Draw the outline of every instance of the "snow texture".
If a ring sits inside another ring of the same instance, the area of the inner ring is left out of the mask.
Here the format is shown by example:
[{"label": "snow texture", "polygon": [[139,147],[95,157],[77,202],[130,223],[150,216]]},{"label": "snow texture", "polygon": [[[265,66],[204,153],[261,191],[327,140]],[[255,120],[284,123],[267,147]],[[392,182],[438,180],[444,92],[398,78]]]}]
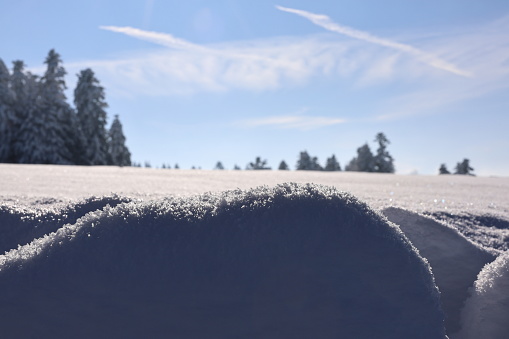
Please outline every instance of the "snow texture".
[{"label": "snow texture", "polygon": [[[5,337],[98,338],[137,338],[141,337],[210,338],[445,338],[444,316],[440,306],[440,297],[429,266],[397,226],[359,200],[332,187],[309,184],[281,184],[273,187],[227,191],[180,198],[168,198],[145,202],[115,200],[116,207],[108,206],[112,200],[91,201],[71,218],[62,210],[59,223],[66,219],[69,223],[0,257],[0,326]],[[14,217],[3,212],[2,218]],[[5,209],[14,209],[13,205],[5,205]]]},{"label": "snow texture", "polygon": [[[24,245],[29,243],[33,240],[55,231],[67,224],[74,224],[81,217],[92,211],[100,210],[107,206],[114,207],[120,203],[130,201],[130,199],[123,198],[116,196],[106,196],[102,197],[92,197],[79,202],[68,205],[57,205],[51,200],[46,202],[51,206],[44,208],[32,209],[25,207],[16,207],[0,206],[0,254],[16,248],[20,245]],[[39,200],[39,204],[43,203]]]},{"label": "snow texture", "polygon": [[445,324],[447,331],[451,336],[461,328],[461,311],[469,294],[469,290],[477,279],[477,275],[485,265],[495,260],[495,255],[486,250],[475,245],[454,229],[433,219],[398,208],[389,208],[382,211],[385,216],[391,221],[399,225],[404,233],[418,250],[422,256],[428,260],[432,268],[436,283],[441,293],[442,306],[446,315]]},{"label": "snow texture", "polygon": [[493,262],[485,267],[480,273],[475,285],[472,295],[467,301],[463,314],[463,328],[458,338],[468,339],[483,338],[509,338],[509,253],[507,250]]}]

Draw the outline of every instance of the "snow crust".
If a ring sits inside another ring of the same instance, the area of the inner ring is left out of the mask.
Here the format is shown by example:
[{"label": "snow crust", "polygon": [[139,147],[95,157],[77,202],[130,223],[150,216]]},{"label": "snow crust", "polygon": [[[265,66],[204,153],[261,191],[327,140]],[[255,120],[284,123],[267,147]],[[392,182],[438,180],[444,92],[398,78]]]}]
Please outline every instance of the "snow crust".
[{"label": "snow crust", "polygon": [[340,190],[349,192],[367,203],[374,208],[398,207],[417,212],[429,212],[468,213],[479,215],[491,214],[509,221],[509,177],[496,178],[461,176],[457,175],[427,176],[414,176],[368,173],[341,172],[291,171],[240,171],[170,170],[147,168],[96,166],[20,165],[0,164],[0,201],[13,205],[24,205],[37,206],[41,202],[65,202],[97,196],[116,194],[134,199],[155,200],[171,196],[185,196],[236,189],[248,189],[262,185],[273,186],[284,182],[311,183],[333,186]]},{"label": "snow crust", "polygon": [[0,321],[3,334],[9,337],[89,337],[268,338],[445,338],[444,316],[440,306],[440,297],[429,266],[397,226],[356,198],[331,187],[309,184],[283,184],[272,187],[228,191],[181,198],[169,198],[145,202],[120,202],[114,207],[100,203],[98,209],[0,257]]}]

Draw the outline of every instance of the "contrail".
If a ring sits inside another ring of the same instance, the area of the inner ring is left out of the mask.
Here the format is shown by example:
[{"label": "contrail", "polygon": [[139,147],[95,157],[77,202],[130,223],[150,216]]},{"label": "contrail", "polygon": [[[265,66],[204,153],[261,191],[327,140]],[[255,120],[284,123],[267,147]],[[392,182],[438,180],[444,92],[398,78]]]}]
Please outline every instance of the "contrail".
[{"label": "contrail", "polygon": [[208,49],[199,45],[194,44],[178,38],[166,33],[161,33],[149,31],[141,30],[136,28],[130,27],[104,26],[98,27],[101,29],[119,33],[122,33],[132,37],[151,42],[161,45],[178,49],[189,50],[193,50],[203,52],[208,51]]},{"label": "contrail", "polygon": [[396,42],[375,36],[368,33],[345,26],[340,25],[334,22],[326,15],[312,13],[307,11],[283,7],[276,5],[277,9],[304,17],[313,23],[327,30],[348,36],[357,39],[395,49],[412,55],[433,67],[466,77],[471,77],[472,73],[459,69],[454,65],[443,60],[435,56],[420,50],[410,45]]}]

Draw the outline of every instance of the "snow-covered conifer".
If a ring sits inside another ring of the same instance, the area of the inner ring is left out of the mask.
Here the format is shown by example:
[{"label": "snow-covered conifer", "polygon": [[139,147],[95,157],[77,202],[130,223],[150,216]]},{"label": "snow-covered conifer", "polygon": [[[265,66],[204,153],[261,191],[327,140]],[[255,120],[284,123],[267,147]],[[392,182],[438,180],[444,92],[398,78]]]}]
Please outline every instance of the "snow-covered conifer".
[{"label": "snow-covered conifer", "polygon": [[[111,164],[118,166],[130,166],[131,162],[130,153],[128,149],[125,144],[126,139],[123,132],[122,125],[117,114],[114,119],[109,132],[109,151],[111,159]],[[144,167],[150,167],[150,163],[146,162]]]},{"label": "snow-covered conifer", "polygon": [[110,162],[109,159],[106,124],[107,114],[105,110],[106,106],[104,90],[100,85],[91,69],[84,69],[78,75],[78,82],[74,92],[74,101],[77,112],[78,121],[82,132],[85,144],[85,157],[91,165],[106,165]]},{"label": "snow-covered conifer", "polygon": [[374,157],[367,143],[357,149],[357,157],[353,158],[350,162],[345,168],[346,171],[374,172]]},{"label": "snow-covered conifer", "polygon": [[373,171],[383,173],[394,173],[395,171],[393,162],[393,158],[387,150],[387,145],[391,143],[383,133],[378,133],[375,137],[374,141],[378,143],[379,147],[378,147],[376,155],[374,157],[374,167]]},{"label": "snow-covered conifer", "polygon": [[329,158],[327,158],[326,165],[324,169],[326,171],[341,171],[341,168],[339,163],[336,159],[335,155],[334,154]]},{"label": "snow-covered conifer", "polygon": [[23,61],[17,60],[13,62],[13,69],[11,77],[11,88],[15,97],[14,107],[13,108],[17,117],[18,121],[22,122],[27,118],[29,109],[32,107],[38,95],[38,89],[35,88],[38,86],[38,78],[30,74],[26,74],[24,70],[25,66]]},{"label": "snow-covered conifer", "polygon": [[14,100],[14,94],[11,88],[9,71],[2,60],[0,58],[0,162],[14,162],[14,152],[13,148],[14,137],[17,132],[17,119],[13,108]]},{"label": "snow-covered conifer", "polygon": [[60,55],[51,49],[45,61],[47,68],[44,75],[41,80],[40,105],[42,112],[45,116],[45,128],[46,136],[44,141],[47,145],[49,152],[46,156],[48,163],[59,164],[82,164],[87,162],[84,158],[83,139],[76,115],[76,114],[66,101],[64,91],[66,88],[64,77],[66,72],[61,63]]},{"label": "snow-covered conifer", "polygon": [[46,164],[55,163],[54,159],[54,155],[57,151],[52,140],[57,140],[56,131],[57,123],[53,116],[49,116],[44,110],[42,106],[43,101],[41,97],[41,83],[39,77],[24,70],[25,66],[22,60],[17,60],[13,62],[13,70],[11,78],[11,87],[15,96],[14,109],[18,123],[17,131],[14,141],[14,156],[17,163],[39,163]]}]

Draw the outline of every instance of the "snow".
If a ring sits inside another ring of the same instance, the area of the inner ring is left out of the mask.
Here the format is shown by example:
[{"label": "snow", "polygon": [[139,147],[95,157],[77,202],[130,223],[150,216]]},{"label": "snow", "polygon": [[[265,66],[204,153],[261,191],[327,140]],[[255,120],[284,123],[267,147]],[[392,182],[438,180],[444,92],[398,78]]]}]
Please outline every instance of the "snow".
[{"label": "snow", "polygon": [[485,267],[481,271],[477,280],[471,297],[469,298],[463,311],[463,326],[462,331],[459,337],[467,339],[480,338],[509,338],[509,327],[507,323],[509,318],[509,252],[506,251],[493,262]]},{"label": "snow", "polygon": [[477,279],[477,275],[485,265],[495,260],[496,256],[485,249],[475,245],[457,231],[431,218],[420,215],[399,208],[388,208],[382,211],[389,220],[399,225],[412,244],[417,247],[421,255],[429,261],[438,287],[440,289],[442,305],[446,315],[445,324],[451,336],[460,329],[460,314],[464,304],[469,295],[469,289]]},{"label": "snow", "polygon": [[0,326],[7,337],[78,337],[278,338],[343,337],[368,338],[474,338],[508,338],[509,246],[509,178],[490,178],[459,176],[410,176],[335,172],[279,171],[214,171],[131,168],[0,164],[0,254],[0,297]]}]

